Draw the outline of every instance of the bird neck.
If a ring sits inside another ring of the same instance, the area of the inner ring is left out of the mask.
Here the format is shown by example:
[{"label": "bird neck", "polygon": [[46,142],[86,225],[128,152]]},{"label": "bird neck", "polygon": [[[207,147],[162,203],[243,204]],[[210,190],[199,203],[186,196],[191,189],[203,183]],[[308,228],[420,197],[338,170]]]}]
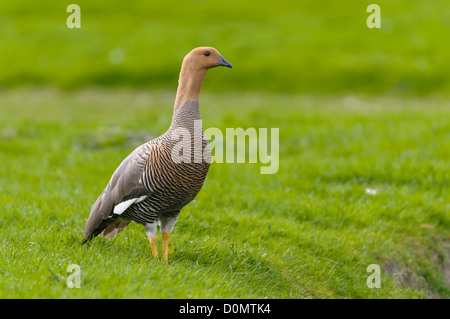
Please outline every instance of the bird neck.
[{"label": "bird neck", "polygon": [[168,131],[180,128],[186,129],[192,133],[197,121],[197,123],[201,123],[201,118],[199,109],[199,105],[198,101],[188,101],[181,104],[174,112],[171,125]]},{"label": "bird neck", "polygon": [[174,106],[174,115],[178,108],[182,105],[189,101],[198,102],[201,89],[203,81],[208,69],[204,68],[193,67],[187,63],[183,63],[179,78],[178,85],[177,93]]}]

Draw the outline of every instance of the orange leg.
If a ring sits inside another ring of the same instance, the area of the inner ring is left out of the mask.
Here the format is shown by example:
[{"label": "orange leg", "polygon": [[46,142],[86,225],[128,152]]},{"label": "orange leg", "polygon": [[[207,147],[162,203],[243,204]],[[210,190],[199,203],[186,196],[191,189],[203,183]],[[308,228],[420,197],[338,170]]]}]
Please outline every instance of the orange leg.
[{"label": "orange leg", "polygon": [[167,231],[162,233],[163,247],[162,246],[163,252],[163,260],[166,262],[164,263],[168,263],[168,243],[170,235],[170,231]]},{"label": "orange leg", "polygon": [[155,235],[152,237],[148,237],[149,242],[152,249],[152,254],[154,258],[157,258],[158,254],[157,247],[157,236]]}]

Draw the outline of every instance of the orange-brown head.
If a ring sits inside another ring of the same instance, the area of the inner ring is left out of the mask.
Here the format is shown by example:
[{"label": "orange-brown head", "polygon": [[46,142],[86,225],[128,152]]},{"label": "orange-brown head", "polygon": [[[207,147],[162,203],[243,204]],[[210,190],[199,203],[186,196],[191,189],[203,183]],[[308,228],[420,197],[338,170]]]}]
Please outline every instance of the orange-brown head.
[{"label": "orange-brown head", "polygon": [[219,66],[224,66],[232,68],[232,64],[225,60],[215,48],[209,47],[198,47],[189,52],[185,57],[183,61],[183,67],[195,68],[202,69],[208,69]]},{"label": "orange-brown head", "polygon": [[194,49],[186,55],[183,61],[179,79],[179,86],[178,86],[174,109],[177,110],[179,106],[188,101],[198,101],[202,84],[208,69],[219,66],[224,66],[232,68],[232,65],[222,57],[216,49],[211,47],[199,47]]}]

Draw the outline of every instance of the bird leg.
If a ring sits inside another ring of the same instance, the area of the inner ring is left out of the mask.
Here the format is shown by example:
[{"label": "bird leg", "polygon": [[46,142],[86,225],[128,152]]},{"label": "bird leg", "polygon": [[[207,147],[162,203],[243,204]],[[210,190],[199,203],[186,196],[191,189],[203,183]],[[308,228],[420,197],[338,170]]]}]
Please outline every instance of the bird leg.
[{"label": "bird leg", "polygon": [[165,263],[168,263],[168,244],[170,235],[170,231],[166,231],[162,233],[163,247],[162,245],[163,253],[163,259]]},{"label": "bird leg", "polygon": [[158,254],[157,247],[157,235],[156,237],[157,231],[157,226],[156,222],[152,222],[154,223],[149,223],[145,225],[145,228],[148,239],[152,250],[152,254],[154,258],[157,258]]},{"label": "bird leg", "polygon": [[168,261],[168,243],[171,232],[172,231],[177,220],[178,214],[172,214],[174,215],[166,216],[160,216],[160,228],[162,236],[163,243],[162,247],[163,251],[163,257],[162,259],[167,265]]},{"label": "bird leg", "polygon": [[157,236],[155,235],[152,237],[148,237],[149,242],[152,249],[152,254],[155,259],[156,259],[158,255],[157,246]]}]

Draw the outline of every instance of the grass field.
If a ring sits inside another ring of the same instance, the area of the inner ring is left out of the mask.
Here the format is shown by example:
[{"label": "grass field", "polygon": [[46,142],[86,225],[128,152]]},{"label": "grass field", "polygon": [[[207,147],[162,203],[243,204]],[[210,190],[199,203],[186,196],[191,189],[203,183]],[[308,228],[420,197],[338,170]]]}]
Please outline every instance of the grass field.
[{"label": "grass field", "polygon": [[24,85],[54,85],[72,90],[92,85],[114,87],[118,85],[144,89],[153,88],[166,89],[176,82],[181,61],[185,54],[197,46],[215,46],[235,67],[232,78],[224,72],[219,72],[208,80],[208,85],[216,90],[267,91],[277,93],[347,94],[351,92],[371,93],[428,94],[435,92],[450,93],[450,75],[448,71],[450,48],[447,39],[450,17],[447,0],[434,0],[432,7],[427,0],[380,0],[375,2],[381,7],[382,29],[369,29],[366,24],[368,4],[375,3],[369,0],[357,1],[349,0],[320,2],[309,0],[281,0],[275,1],[253,0],[238,0],[182,1],[178,0],[158,1],[137,0],[132,3],[116,0],[76,0],[81,9],[81,29],[68,29],[66,25],[68,1],[0,1],[0,87],[10,88]]},{"label": "grass field", "polygon": [[[197,199],[183,210],[172,235],[168,265],[153,260],[143,227],[134,223],[112,240],[97,238],[92,243],[81,246],[84,225],[93,203],[122,159],[138,145],[164,132],[170,124],[174,91],[110,90],[97,88],[67,92],[56,89],[14,89],[0,92],[0,121],[0,298],[358,298],[444,298],[449,296],[450,205],[448,201],[450,172],[450,103],[442,97],[407,98],[354,95],[340,96],[293,95],[265,93],[201,93],[201,110],[204,127],[256,127],[280,127],[280,169],[275,175],[259,175],[260,164],[213,164],[204,186]],[[69,289],[66,284],[67,266],[75,263],[81,267],[81,289]],[[381,289],[368,289],[366,267],[377,263],[381,269]],[[366,193],[367,188],[376,189],[376,194]]]},{"label": "grass field", "polygon": [[[0,1],[0,298],[448,298],[450,294],[450,74],[447,69],[450,60],[448,0],[388,0],[378,0],[381,10],[381,29],[369,29],[366,24],[368,1],[255,0],[165,1],[76,0],[81,9],[81,29],[69,29],[66,24],[68,1]],[[92,206],[120,162],[136,147],[164,132],[169,127],[181,60],[193,48],[206,45],[216,47],[234,68],[209,71],[202,88],[201,107],[204,128],[279,128],[280,140],[279,171],[272,175],[260,175],[261,164],[213,164],[200,195],[182,211],[171,238],[168,266],[153,260],[143,226],[133,224],[111,241],[99,238],[81,247],[84,226]],[[81,289],[67,288],[67,267],[72,264],[81,266]],[[381,288],[367,288],[368,265],[379,264],[381,271]]]}]

